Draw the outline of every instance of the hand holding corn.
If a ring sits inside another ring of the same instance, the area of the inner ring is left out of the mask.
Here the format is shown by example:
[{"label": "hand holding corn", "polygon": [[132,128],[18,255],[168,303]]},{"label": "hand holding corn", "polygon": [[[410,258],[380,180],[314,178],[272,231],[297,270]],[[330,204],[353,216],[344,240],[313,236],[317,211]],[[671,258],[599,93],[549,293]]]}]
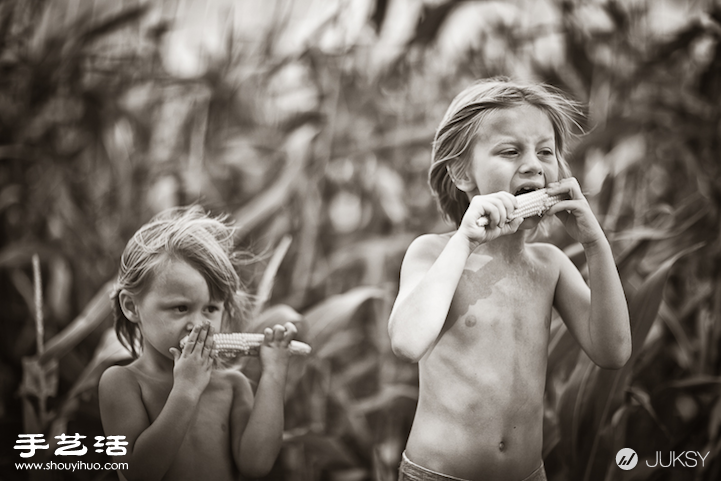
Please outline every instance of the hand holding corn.
[{"label": "hand holding corn", "polygon": [[[217,333],[213,335],[214,342],[213,355],[223,358],[233,358],[237,356],[259,356],[260,348],[263,344],[265,335],[261,333]],[[311,348],[308,344],[298,341],[292,340],[289,345],[290,354],[305,356],[311,354]],[[183,348],[188,338],[187,337],[180,340],[180,347]]]},{"label": "hand holding corn", "polygon": [[555,215],[560,219],[569,235],[584,246],[600,243],[608,244],[603,230],[598,220],[594,214],[576,178],[570,177],[557,182],[551,183],[546,187],[550,195],[563,195],[563,200],[549,209],[548,214]]},{"label": "hand holding corn", "polygon": [[212,328],[209,322],[194,326],[191,332],[183,339],[189,344],[187,349],[171,347],[170,352],[173,357],[173,376],[174,384],[180,387],[184,392],[192,394],[197,401],[210,381],[213,362],[211,353],[212,343]]}]

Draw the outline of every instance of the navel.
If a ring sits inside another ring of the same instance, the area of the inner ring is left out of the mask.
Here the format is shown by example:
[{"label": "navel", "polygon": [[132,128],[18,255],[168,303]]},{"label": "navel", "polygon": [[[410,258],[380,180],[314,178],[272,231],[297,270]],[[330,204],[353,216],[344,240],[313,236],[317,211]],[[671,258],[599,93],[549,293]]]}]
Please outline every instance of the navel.
[{"label": "navel", "polygon": [[468,327],[474,327],[477,323],[477,319],[475,316],[471,315],[465,319],[465,325]]},{"label": "navel", "polygon": [[505,443],[502,441],[501,441],[498,446],[500,452],[501,450],[501,452],[505,451],[506,447]]}]

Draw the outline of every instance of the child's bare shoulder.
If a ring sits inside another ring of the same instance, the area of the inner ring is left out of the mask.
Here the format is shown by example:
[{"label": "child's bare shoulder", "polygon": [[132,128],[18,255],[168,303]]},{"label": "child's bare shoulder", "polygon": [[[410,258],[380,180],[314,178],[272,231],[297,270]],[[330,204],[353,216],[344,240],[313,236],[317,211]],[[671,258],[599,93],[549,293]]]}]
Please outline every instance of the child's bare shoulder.
[{"label": "child's bare shoulder", "polygon": [[99,401],[101,410],[109,418],[111,417],[117,420],[121,419],[128,408],[134,407],[139,409],[140,403],[142,403],[142,391],[141,384],[136,372],[129,366],[118,366],[117,365],[109,368],[104,371],[99,381],[98,390]]},{"label": "child's bare shoulder", "polygon": [[527,243],[527,251],[531,253],[535,259],[541,262],[546,263],[560,264],[570,262],[570,260],[566,254],[558,247],[556,245],[544,242]]},{"label": "child's bare shoulder", "polygon": [[439,255],[449,241],[453,233],[446,233],[444,234],[425,234],[418,237],[410,244],[406,252],[406,259],[430,259],[435,260]]},{"label": "child's bare shoulder", "polygon": [[527,251],[530,255],[534,263],[543,267],[544,271],[553,276],[559,277],[564,272],[568,272],[568,269],[577,270],[570,258],[558,247],[553,244],[542,242],[532,243],[527,245]]},{"label": "child's bare shoulder", "polygon": [[534,242],[526,244],[527,249],[540,259],[544,259],[553,260],[558,259],[558,256],[565,256],[562,250],[553,244],[545,242]]},{"label": "child's bare shoulder", "polygon": [[103,373],[99,381],[99,388],[101,392],[116,391],[121,391],[138,386],[137,372],[132,368],[132,364],[124,366],[116,365],[107,368]]}]

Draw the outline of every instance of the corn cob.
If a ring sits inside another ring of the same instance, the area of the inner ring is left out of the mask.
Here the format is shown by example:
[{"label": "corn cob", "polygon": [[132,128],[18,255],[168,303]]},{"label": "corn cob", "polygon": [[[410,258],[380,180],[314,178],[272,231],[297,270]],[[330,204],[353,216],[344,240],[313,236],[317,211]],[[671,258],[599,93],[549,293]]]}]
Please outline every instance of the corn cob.
[{"label": "corn cob", "polygon": [[[566,198],[561,195],[548,195],[545,188],[517,196],[518,202],[518,206],[507,220],[509,222],[518,217],[526,218],[534,216],[541,216],[551,207]],[[478,219],[477,224],[480,227],[486,226],[489,221],[488,217],[484,216]]]},{"label": "corn cob", "polygon": [[[217,333],[213,335],[214,343],[214,347],[213,354],[226,358],[232,358],[238,355],[243,356],[258,356],[260,352],[260,348],[264,341],[264,334],[258,333]],[[289,348],[291,354],[304,356],[310,354],[311,348],[308,344],[298,341],[291,341]],[[181,350],[187,341],[188,337],[184,337],[180,342]]]}]

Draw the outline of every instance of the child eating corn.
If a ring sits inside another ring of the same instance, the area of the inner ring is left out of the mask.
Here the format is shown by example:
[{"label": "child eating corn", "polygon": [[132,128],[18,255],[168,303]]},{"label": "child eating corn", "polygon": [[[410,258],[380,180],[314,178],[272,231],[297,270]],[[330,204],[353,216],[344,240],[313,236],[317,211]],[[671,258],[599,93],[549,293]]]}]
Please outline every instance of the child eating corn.
[{"label": "child eating corn", "polygon": [[[571,177],[563,155],[576,111],[574,104],[546,86],[490,78],[471,85],[454,99],[437,130],[433,146],[430,185],[444,214],[458,226],[454,233],[422,235],[409,246],[402,265],[399,290],[388,324],[393,350],[400,358],[419,363],[419,399],[413,424],[400,465],[400,481],[469,480],[546,480],[542,459],[543,401],[551,315],[554,307],[584,351],[602,368],[619,369],[631,355],[631,335],[626,301],[609,244],[576,179]],[[544,215],[560,217],[568,233],[585,247],[590,287],[566,255],[552,244],[526,242],[539,224],[540,218],[514,216],[519,195],[546,188],[548,196],[562,196],[563,200],[552,205]]]},{"label": "child eating corn", "polygon": [[197,206],[186,209],[175,209],[162,213],[139,230],[128,243],[124,252],[113,297],[116,333],[137,358],[130,365],[110,367],[102,376],[99,387],[101,420],[106,434],[126,436],[127,455],[113,458],[114,462],[127,463],[128,470],[119,471],[120,479],[230,480],[262,477],[270,471],[282,445],[283,422],[283,397],[291,345],[296,329],[292,323],[266,328],[259,354],[263,371],[254,396],[248,378],[234,369],[214,369],[214,334],[229,317],[240,317],[243,305],[240,281],[231,261],[233,246],[232,229],[220,219],[210,217]]}]

